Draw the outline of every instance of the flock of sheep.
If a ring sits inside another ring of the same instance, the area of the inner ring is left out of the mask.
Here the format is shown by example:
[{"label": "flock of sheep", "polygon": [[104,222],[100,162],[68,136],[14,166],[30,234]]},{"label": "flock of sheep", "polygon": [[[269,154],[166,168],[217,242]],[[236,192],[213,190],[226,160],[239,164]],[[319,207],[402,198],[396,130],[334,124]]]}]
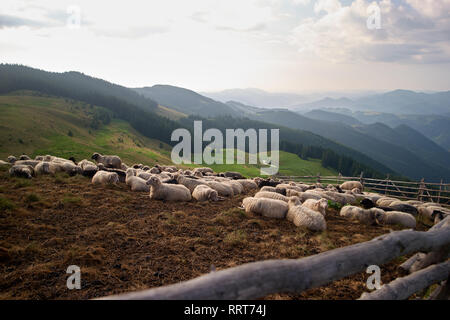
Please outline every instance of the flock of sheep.
[{"label": "flock of sheep", "polygon": [[105,185],[110,184],[125,183],[132,191],[149,193],[150,199],[172,201],[190,201],[194,199],[198,201],[222,201],[237,195],[257,191],[254,196],[245,198],[242,203],[242,207],[245,211],[271,218],[286,219],[297,226],[314,231],[323,231],[327,229],[326,216],[329,201],[341,204],[340,216],[366,224],[398,225],[408,228],[416,228],[416,217],[420,215],[439,222],[450,214],[450,210],[433,203],[426,203],[419,201],[404,201],[374,193],[364,192],[362,184],[357,181],[348,181],[338,186],[292,182],[282,182],[271,179],[254,178],[247,179],[237,172],[216,173],[210,168],[196,168],[192,170],[183,170],[173,166],[156,165],[152,167],[138,164],[129,167],[117,156],[108,156],[94,153],[92,157],[95,163],[86,159],[76,163],[74,158],[66,159],[49,155],[37,157],[33,160],[25,154],[19,157],[9,156],[7,162],[0,160],[0,165],[11,165],[9,172],[11,176],[30,178],[38,175],[65,172],[71,175],[79,174],[92,178],[92,183]]}]

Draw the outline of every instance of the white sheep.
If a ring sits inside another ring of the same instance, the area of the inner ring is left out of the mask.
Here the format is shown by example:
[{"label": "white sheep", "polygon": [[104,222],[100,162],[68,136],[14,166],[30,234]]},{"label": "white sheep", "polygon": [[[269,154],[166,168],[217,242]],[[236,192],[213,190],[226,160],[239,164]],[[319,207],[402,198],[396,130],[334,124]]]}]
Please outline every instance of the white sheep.
[{"label": "white sheep", "polygon": [[328,207],[328,201],[325,199],[316,200],[312,199],[308,199],[301,205],[303,206],[318,212],[322,214],[325,218],[326,214],[326,211]]},{"label": "white sheep", "polygon": [[98,153],[94,153],[92,156],[92,160],[93,158],[97,163],[101,163],[105,165],[105,167],[110,168],[122,169],[121,168],[122,162],[120,158],[120,157],[113,155],[102,155]]},{"label": "white sheep", "polygon": [[198,201],[206,201],[210,200],[212,201],[216,201],[220,200],[217,191],[206,185],[200,185],[196,186],[192,193],[192,197]]},{"label": "white sheep", "polygon": [[183,185],[166,184],[161,182],[156,176],[152,176],[146,183],[151,186],[150,193],[150,198],[156,200],[179,201],[190,201],[192,198],[191,194],[188,188]]},{"label": "white sheep", "polygon": [[394,198],[388,197],[382,197],[376,201],[376,205],[380,207],[388,207],[392,202],[397,201],[399,200]]},{"label": "white sheep", "polygon": [[363,191],[363,185],[358,181],[348,181],[341,184],[340,187],[343,190],[350,190],[350,191],[356,188],[360,190],[361,191]]},{"label": "white sheep", "polygon": [[322,231],[326,230],[327,226],[324,216],[320,213],[309,208],[305,206],[298,204],[298,198],[293,197],[289,199],[288,206],[288,212],[286,218],[294,223],[298,227],[303,227],[313,231]]},{"label": "white sheep", "polygon": [[18,160],[13,163],[16,165],[28,165],[33,167],[34,168],[39,162],[40,164],[40,161],[34,160]]},{"label": "white sheep", "polygon": [[200,168],[201,167],[197,168],[194,168],[193,172],[195,176],[196,173],[201,173],[203,175],[207,173],[214,173],[214,171],[210,168],[206,167]]},{"label": "white sheep", "polygon": [[285,219],[286,215],[289,208],[287,203],[283,201],[274,199],[260,198],[248,197],[243,200],[242,204],[247,213],[252,213],[264,216],[265,217],[272,218]]},{"label": "white sheep", "polygon": [[369,225],[375,224],[382,220],[385,213],[383,210],[377,208],[373,208],[366,210],[359,207],[353,206],[344,206],[340,211],[340,216],[348,218],[352,220],[356,220],[362,223]]},{"label": "white sheep", "polygon": [[202,185],[206,185],[206,183],[202,180],[198,179],[194,179],[181,175],[175,174],[175,179],[177,180],[178,184],[182,185],[189,189],[190,192],[192,193],[197,186]]},{"label": "white sheep", "polygon": [[24,154],[20,156],[19,159],[20,160],[31,160],[31,158],[27,155]]},{"label": "white sheep", "polygon": [[286,202],[288,202],[288,197],[284,196],[281,194],[274,192],[260,191],[254,195],[254,198],[264,198],[280,200]]},{"label": "white sheep", "polygon": [[139,177],[135,176],[135,172],[133,168],[128,168],[126,171],[126,176],[125,181],[126,185],[130,186],[131,190],[137,192],[149,192],[151,188],[147,185],[146,180],[143,179]]},{"label": "white sheep", "polygon": [[206,186],[207,185],[218,192],[219,196],[226,197],[232,197],[234,196],[234,192],[232,187],[229,185],[221,182],[213,181],[205,181]]},{"label": "white sheep", "polygon": [[0,165],[11,165],[11,163],[9,162],[5,162],[7,161],[0,160]]},{"label": "white sheep", "polygon": [[17,160],[18,159],[14,156],[10,155],[7,159],[9,163],[15,163]]},{"label": "white sheep", "polygon": [[119,177],[117,173],[113,172],[101,171],[97,171],[99,172],[96,172],[92,179],[92,183],[95,184],[105,184],[103,185],[112,184],[117,184],[119,181]]},{"label": "white sheep", "polygon": [[35,173],[38,175],[49,174],[54,175],[58,172],[62,172],[63,170],[60,165],[55,163],[45,161],[41,161],[43,162],[38,163],[35,168]]},{"label": "white sheep", "polygon": [[244,192],[244,188],[243,188],[242,184],[241,184],[235,180],[231,180],[227,181],[224,181],[223,183],[232,187],[233,191],[233,194],[236,195],[240,194]]},{"label": "white sheep", "polygon": [[256,182],[250,179],[238,179],[240,180],[235,180],[243,186],[244,190],[244,192],[248,192],[252,190],[258,189],[258,186]]},{"label": "white sheep", "polygon": [[408,228],[413,228],[413,230],[416,226],[416,220],[414,216],[408,213],[397,211],[392,211],[388,212],[385,212],[383,216],[382,217],[377,219],[380,224],[393,225],[399,225]]},{"label": "white sheep", "polygon": [[14,165],[10,168],[9,173],[12,177],[13,176],[21,177],[31,179],[34,174],[34,169],[32,166],[28,165]]},{"label": "white sheep", "polygon": [[82,170],[82,174],[85,176],[93,177],[95,174],[98,170],[98,166],[96,165],[92,162],[85,159],[82,159],[78,164],[78,166],[80,166]]}]

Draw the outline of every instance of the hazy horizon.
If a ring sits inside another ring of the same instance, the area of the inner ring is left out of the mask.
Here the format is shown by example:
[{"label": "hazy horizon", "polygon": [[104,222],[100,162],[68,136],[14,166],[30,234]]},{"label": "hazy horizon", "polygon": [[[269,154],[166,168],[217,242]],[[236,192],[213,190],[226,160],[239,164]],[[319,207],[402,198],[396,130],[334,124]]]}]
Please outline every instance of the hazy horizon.
[{"label": "hazy horizon", "polygon": [[[214,92],[236,88],[256,88],[273,93],[359,92],[364,91],[383,92],[400,89],[424,92],[449,90],[450,54],[450,0],[384,0],[380,1],[354,0],[272,0],[225,1],[213,0],[139,2],[131,0],[121,4],[99,1],[80,0],[74,5],[73,1],[27,0],[4,0],[0,17],[0,44],[2,55],[0,62],[21,64],[54,72],[77,71],[128,87],[139,87],[166,84],[187,88],[199,92]],[[380,22],[379,29],[368,28],[367,23],[375,13],[371,3],[378,3]]]}]

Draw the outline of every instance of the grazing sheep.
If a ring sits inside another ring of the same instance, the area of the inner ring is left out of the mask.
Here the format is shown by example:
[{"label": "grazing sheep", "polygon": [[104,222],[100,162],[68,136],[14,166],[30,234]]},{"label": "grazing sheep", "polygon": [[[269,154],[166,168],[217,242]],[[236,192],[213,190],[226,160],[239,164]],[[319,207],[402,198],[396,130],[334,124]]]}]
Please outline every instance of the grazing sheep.
[{"label": "grazing sheep", "polygon": [[399,211],[408,213],[413,215],[416,216],[418,215],[418,209],[414,206],[403,201],[395,201],[389,204],[390,209],[391,208],[395,211]]},{"label": "grazing sheep", "polygon": [[21,177],[31,179],[34,174],[34,169],[32,166],[28,165],[14,165],[10,168],[9,173],[12,177],[13,176]]},{"label": "grazing sheep", "polygon": [[205,181],[205,184],[209,186],[218,192],[219,196],[228,197],[232,197],[234,196],[234,192],[232,187],[230,185],[223,183],[215,181]]},{"label": "grazing sheep", "polygon": [[246,213],[252,213],[264,216],[265,217],[272,218],[285,219],[286,215],[289,208],[287,203],[283,201],[274,199],[260,198],[249,197],[244,199],[242,204],[245,209]]},{"label": "grazing sheep", "polygon": [[286,218],[294,223],[298,227],[303,227],[309,230],[314,231],[324,231],[327,227],[326,222],[324,216],[320,213],[309,208],[303,205],[298,205],[298,198],[293,197],[289,199],[288,206],[289,207],[288,212]]},{"label": "grazing sheep", "polygon": [[328,201],[325,199],[316,200],[312,199],[308,199],[301,205],[303,206],[318,212],[322,214],[325,218],[326,214],[326,211],[328,207]]},{"label": "grazing sheep", "polygon": [[175,179],[177,180],[178,184],[182,185],[189,189],[190,192],[192,193],[197,186],[202,185],[206,185],[206,183],[202,180],[195,179],[187,177],[186,177],[182,175],[175,174]]},{"label": "grazing sheep", "polygon": [[341,184],[340,187],[343,190],[350,190],[350,191],[356,188],[360,190],[361,192],[363,189],[363,188],[362,184],[358,181],[348,181]]},{"label": "grazing sheep", "polygon": [[24,155],[24,154],[20,156],[19,159],[20,160],[31,160],[31,159],[28,155]]},{"label": "grazing sheep", "polygon": [[92,160],[93,158],[97,163],[101,163],[105,165],[105,167],[110,168],[122,169],[121,168],[122,162],[120,158],[120,157],[113,155],[102,155],[98,153],[94,153],[92,156]]},{"label": "grazing sheep", "polygon": [[243,186],[244,190],[244,192],[248,192],[252,190],[254,190],[258,188],[258,185],[253,180],[249,179],[238,179],[240,180],[235,180]]},{"label": "grazing sheep", "polygon": [[375,224],[382,219],[385,213],[383,210],[376,208],[372,208],[367,210],[354,206],[344,206],[340,212],[340,216],[348,218],[352,220],[356,220],[367,225],[371,225]]},{"label": "grazing sheep", "polygon": [[110,184],[116,184],[119,182],[119,178],[118,174],[114,172],[102,171],[97,171],[93,177],[92,179],[92,183],[95,184],[101,184],[105,185]]},{"label": "grazing sheep", "polygon": [[150,187],[146,184],[146,180],[143,179],[139,177],[135,176],[135,172],[133,168],[128,168],[126,172],[126,177],[125,181],[126,185],[130,186],[131,190],[137,192],[148,192],[150,191]]},{"label": "grazing sheep", "polygon": [[179,201],[190,201],[192,198],[191,194],[188,188],[183,185],[163,184],[156,176],[152,176],[146,183],[151,186],[150,193],[150,198],[156,200]]},{"label": "grazing sheep", "polygon": [[198,201],[207,201],[209,200],[214,201],[218,201],[219,199],[218,192],[210,187],[206,185],[198,185],[194,190],[192,193],[192,197]]},{"label": "grazing sheep", "polygon": [[96,174],[99,169],[97,165],[96,165],[92,162],[85,159],[82,159],[78,164],[78,166],[80,166],[82,170],[82,174],[83,176],[92,177]]},{"label": "grazing sheep", "polygon": [[416,219],[411,214],[403,212],[397,211],[392,211],[390,212],[385,212],[381,219],[377,219],[380,224],[391,225],[399,225],[408,228],[413,228],[413,230],[416,226]]},{"label": "grazing sheep", "polygon": [[278,193],[274,192],[261,191],[257,193],[256,193],[254,197],[255,198],[264,198],[280,200],[286,202],[288,202],[289,198]]},{"label": "grazing sheep", "polygon": [[9,163],[15,163],[17,160],[18,159],[14,156],[10,155],[7,159]]}]

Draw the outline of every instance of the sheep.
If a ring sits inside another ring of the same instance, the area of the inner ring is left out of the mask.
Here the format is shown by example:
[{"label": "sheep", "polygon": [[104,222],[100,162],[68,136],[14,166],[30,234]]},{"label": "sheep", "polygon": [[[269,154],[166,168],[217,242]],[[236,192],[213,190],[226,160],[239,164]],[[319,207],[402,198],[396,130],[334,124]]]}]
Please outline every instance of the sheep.
[{"label": "sheep", "polygon": [[194,168],[193,172],[194,174],[199,173],[203,174],[210,173],[214,173],[214,171],[210,168],[206,167],[200,168],[200,167],[198,168]]},{"label": "sheep", "polygon": [[409,204],[403,201],[395,201],[389,204],[390,209],[391,208],[395,210],[393,211],[399,211],[408,213],[413,215],[416,216],[418,215],[418,209],[412,205]]},{"label": "sheep", "polygon": [[37,175],[48,174],[54,175],[58,172],[64,171],[63,170],[59,164],[54,163],[50,162],[43,161],[38,164],[37,164],[35,168],[35,172]]},{"label": "sheep", "polygon": [[306,200],[311,199],[319,200],[323,198],[322,195],[321,195],[316,192],[309,192],[311,191],[303,192],[298,192],[294,190],[291,191],[287,190],[287,196],[298,196],[301,202],[305,202]]},{"label": "sheep", "polygon": [[18,159],[14,156],[10,155],[7,159],[9,163],[15,163],[17,160]]},{"label": "sheep", "polygon": [[422,205],[417,208],[420,215],[425,217],[429,219],[435,219],[432,217],[436,214],[434,213],[437,212],[450,213],[450,210],[448,209],[443,208],[439,206],[429,206],[427,207]]},{"label": "sheep", "polygon": [[178,184],[182,185],[188,188],[190,190],[191,194],[197,186],[202,185],[206,185],[205,181],[194,179],[187,177],[181,175],[175,174],[175,179],[177,180]]},{"label": "sheep", "polygon": [[94,153],[91,158],[95,160],[98,163],[102,163],[108,168],[112,168],[121,169],[121,166],[122,162],[120,158],[120,157],[113,155],[108,155],[110,156],[104,155],[102,155],[98,153]]},{"label": "sheep", "polygon": [[119,182],[121,182],[125,183],[126,177],[126,172],[120,169],[110,168],[104,167],[106,166],[102,163],[99,163],[98,166],[98,170],[104,171],[117,173],[119,180]]},{"label": "sheep", "polygon": [[254,195],[254,198],[264,198],[280,200],[286,202],[288,202],[288,197],[287,197],[275,192],[271,192],[261,191]]},{"label": "sheep", "polygon": [[243,201],[242,205],[247,213],[252,213],[264,216],[270,218],[284,219],[285,218],[289,208],[288,204],[284,201],[272,199],[262,198],[246,197]]},{"label": "sheep", "polygon": [[175,201],[190,201],[192,198],[191,193],[188,188],[183,185],[179,185],[165,184],[160,181],[157,177],[153,176],[146,183],[151,186],[150,193],[150,199],[160,200]]},{"label": "sheep", "polygon": [[128,168],[126,172],[126,177],[125,181],[126,185],[130,186],[130,187],[132,191],[141,192],[148,192],[150,191],[150,187],[146,184],[146,180],[142,179],[142,178],[135,176],[135,172],[132,168]]},{"label": "sheep", "polygon": [[258,188],[261,188],[265,186],[270,186],[275,187],[281,183],[276,181],[275,181],[272,179],[264,179],[257,177],[255,179],[254,177],[254,182],[257,184]]},{"label": "sheep", "polygon": [[358,181],[348,181],[341,184],[340,187],[343,190],[352,190],[356,188],[360,190],[361,192],[363,189],[363,188],[362,184]]},{"label": "sheep", "polygon": [[252,190],[254,190],[258,188],[258,185],[253,180],[249,179],[238,179],[240,180],[235,180],[243,186],[244,190],[244,192],[248,192]]},{"label": "sheep", "polygon": [[303,188],[299,187],[294,184],[279,184],[275,187],[279,188],[283,188],[287,190],[289,189],[290,190],[294,190],[298,192],[304,192],[305,190]]},{"label": "sheep", "polygon": [[122,162],[121,166],[121,170],[125,171],[129,168],[126,164]]},{"label": "sheep", "polygon": [[153,174],[157,174],[161,173],[161,170],[156,167],[152,167],[149,171],[149,173]]},{"label": "sheep", "polygon": [[309,208],[303,205],[298,205],[298,197],[290,197],[288,204],[288,212],[286,216],[287,220],[292,222],[298,227],[303,227],[313,231],[322,231],[326,230],[327,226],[324,216],[320,213]]},{"label": "sheep", "polygon": [[316,200],[312,199],[308,199],[301,205],[303,206],[318,212],[322,214],[325,218],[326,214],[326,211],[328,207],[328,201],[325,199]]},{"label": "sheep", "polygon": [[416,226],[416,219],[411,214],[403,212],[397,211],[393,211],[389,212],[385,212],[382,216],[381,219],[377,219],[380,224],[391,225],[400,225],[407,228],[412,228],[413,230]]},{"label": "sheep", "polygon": [[215,201],[219,201],[220,199],[217,191],[206,185],[199,185],[193,190],[192,195],[192,197],[198,201],[209,201],[207,200]]},{"label": "sheep", "polygon": [[11,165],[11,163],[1,160],[0,161],[0,165]]},{"label": "sheep", "polygon": [[358,188],[355,188],[350,191],[354,194],[362,194],[362,190]]},{"label": "sheep", "polygon": [[367,210],[354,206],[344,206],[340,211],[340,216],[346,217],[352,220],[356,220],[362,223],[369,225],[377,224],[377,221],[380,221],[385,213],[383,210],[376,208],[372,208]]},{"label": "sheep", "polygon": [[368,198],[364,198],[360,203],[363,207],[365,209],[370,209],[375,207],[375,203],[370,199]]},{"label": "sheep", "polygon": [[19,159],[20,160],[31,160],[31,158],[27,155],[24,154],[20,156]]},{"label": "sheep", "polygon": [[[285,196],[287,195],[287,190],[284,188],[276,186],[278,187],[263,186],[260,191],[265,192],[275,192],[281,194]],[[290,191],[295,191],[293,190],[292,190]]]},{"label": "sheep", "polygon": [[106,185],[107,184],[117,184],[119,181],[119,177],[117,173],[113,172],[101,171],[97,171],[93,177],[91,182],[94,184],[102,184]]},{"label": "sheep", "polygon": [[393,198],[387,197],[382,197],[376,201],[376,205],[381,207],[385,207],[389,206],[392,202],[397,201],[399,200]]},{"label": "sheep", "polygon": [[232,197],[234,196],[234,192],[232,187],[230,185],[223,183],[215,181],[205,181],[205,184],[209,186],[218,192],[219,196],[228,197]]},{"label": "sheep", "polygon": [[245,178],[241,173],[237,172],[228,172],[230,171],[222,173],[224,177],[230,178],[238,180],[239,179],[245,179]]},{"label": "sheep", "polygon": [[96,165],[92,162],[85,159],[82,159],[78,164],[78,166],[80,166],[82,170],[82,175],[90,177],[92,177],[96,174],[99,169],[97,165]]},{"label": "sheep", "polygon": [[19,165],[28,165],[33,167],[34,168],[39,162],[40,164],[40,161],[34,160],[18,160],[14,162],[14,164]]},{"label": "sheep", "polygon": [[138,171],[134,174],[138,177],[147,181],[149,178],[153,176],[153,174],[152,174],[147,171],[138,170]]},{"label": "sheep", "polygon": [[31,179],[34,174],[34,169],[32,166],[28,165],[17,165],[15,164],[10,168],[9,173],[12,177],[13,176],[21,177]]},{"label": "sheep", "polygon": [[236,195],[243,193],[244,189],[242,185],[235,180],[231,180],[223,182],[225,184],[231,186],[233,190],[233,194]]}]

